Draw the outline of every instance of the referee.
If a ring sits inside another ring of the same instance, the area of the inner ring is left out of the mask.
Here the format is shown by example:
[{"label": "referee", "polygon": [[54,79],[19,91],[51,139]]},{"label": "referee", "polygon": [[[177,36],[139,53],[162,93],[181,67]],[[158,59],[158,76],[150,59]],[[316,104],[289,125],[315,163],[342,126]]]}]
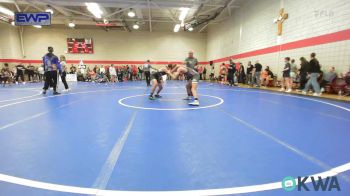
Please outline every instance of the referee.
[{"label": "referee", "polygon": [[144,72],[147,85],[148,86],[150,86],[150,80],[151,82],[150,77],[150,71],[152,67],[151,63],[150,65],[150,60],[147,60],[143,67],[143,70]]},{"label": "referee", "polygon": [[45,73],[44,72],[45,78],[45,82],[43,90],[43,94],[46,94],[46,92],[50,85],[51,86],[52,86],[54,91],[53,94],[53,95],[57,95],[61,94],[57,92],[57,70],[59,67],[59,62],[58,57],[53,54],[54,49],[52,48],[54,47],[48,47],[48,53],[43,57],[43,61]]}]

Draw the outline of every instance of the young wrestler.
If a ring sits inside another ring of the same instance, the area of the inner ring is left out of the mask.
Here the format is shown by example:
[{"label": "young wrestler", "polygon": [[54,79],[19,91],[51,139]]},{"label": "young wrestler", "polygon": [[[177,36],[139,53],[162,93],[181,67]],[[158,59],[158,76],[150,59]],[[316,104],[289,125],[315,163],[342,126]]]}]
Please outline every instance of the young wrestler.
[{"label": "young wrestler", "polygon": [[[189,105],[198,106],[199,106],[199,102],[197,90],[198,86],[198,82],[200,78],[200,74],[193,69],[182,65],[178,65],[171,71],[174,73],[170,73],[170,75],[171,77],[176,79],[180,74],[186,74],[188,79],[188,82],[186,86],[187,92],[190,88],[190,91],[192,94],[194,98],[194,101],[189,103]],[[187,98],[184,99],[186,100],[190,100],[190,97]],[[188,93],[189,97],[191,94]]]},{"label": "young wrestler", "polygon": [[[170,73],[171,67],[171,65],[168,65],[164,68],[160,68],[162,69],[157,70],[157,72],[153,73],[152,76],[152,89],[150,94],[149,97],[150,100],[153,100],[157,98],[161,98],[162,97],[158,94],[162,91],[163,87],[163,76],[165,76]],[[158,89],[156,94],[154,97],[154,93],[157,87],[158,87]]]}]

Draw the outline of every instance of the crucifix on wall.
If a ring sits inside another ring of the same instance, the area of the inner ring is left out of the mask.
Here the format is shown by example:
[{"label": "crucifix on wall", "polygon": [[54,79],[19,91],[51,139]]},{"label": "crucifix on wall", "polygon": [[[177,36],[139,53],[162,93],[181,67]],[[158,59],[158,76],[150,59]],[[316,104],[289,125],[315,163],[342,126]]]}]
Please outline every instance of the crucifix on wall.
[{"label": "crucifix on wall", "polygon": [[280,36],[282,35],[283,24],[286,19],[288,19],[288,13],[286,13],[284,12],[284,8],[281,8],[279,13],[279,17],[273,21],[276,23],[277,23],[278,31],[277,30],[277,35]]}]

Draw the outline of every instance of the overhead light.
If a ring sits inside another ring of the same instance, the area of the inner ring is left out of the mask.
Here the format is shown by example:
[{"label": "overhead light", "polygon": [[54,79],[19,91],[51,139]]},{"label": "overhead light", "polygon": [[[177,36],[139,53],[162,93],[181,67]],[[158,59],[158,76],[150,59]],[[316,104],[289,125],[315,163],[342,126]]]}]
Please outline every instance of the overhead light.
[{"label": "overhead light", "polygon": [[133,18],[134,16],[135,18],[136,14],[132,8],[131,8],[129,12],[128,11],[128,16]]},{"label": "overhead light", "polygon": [[2,13],[10,16],[14,16],[14,12],[4,7],[0,6],[0,12]]},{"label": "overhead light", "polygon": [[188,28],[189,29],[187,30],[192,32],[194,30],[192,26]]},{"label": "overhead light", "polygon": [[176,24],[174,28],[174,32],[178,32],[180,29],[181,25],[180,24]]},{"label": "overhead light", "polygon": [[33,27],[38,28],[42,28],[42,26],[40,25],[33,25]]},{"label": "overhead light", "polygon": [[89,11],[97,18],[102,18],[103,11],[101,10],[99,5],[96,3],[85,3],[87,7],[88,11]]},{"label": "overhead light", "polygon": [[134,24],[133,27],[133,29],[137,29],[135,30],[139,29],[139,25],[138,24]]},{"label": "overhead light", "polygon": [[44,11],[46,12],[50,12],[52,15],[54,13],[53,9],[49,8],[48,8]]},{"label": "overhead light", "polygon": [[179,19],[180,21],[184,21],[188,13],[189,9],[190,8],[180,8],[181,14],[180,12]]},{"label": "overhead light", "polygon": [[75,23],[71,22],[69,22],[68,25],[69,27],[74,28],[75,27]]}]

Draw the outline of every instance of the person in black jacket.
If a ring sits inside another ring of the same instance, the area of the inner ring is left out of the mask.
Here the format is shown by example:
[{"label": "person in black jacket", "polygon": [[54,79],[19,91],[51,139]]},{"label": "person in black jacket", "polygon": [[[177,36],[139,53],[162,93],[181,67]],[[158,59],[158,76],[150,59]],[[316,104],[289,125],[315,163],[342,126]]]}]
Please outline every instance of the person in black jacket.
[{"label": "person in black jacket", "polygon": [[307,84],[307,75],[309,68],[309,62],[304,58],[306,57],[301,57],[300,59],[300,63],[301,62],[299,71],[300,81],[299,91],[303,90],[305,87],[306,82]]},{"label": "person in black jacket", "polygon": [[260,82],[261,84],[260,78],[262,69],[262,65],[260,64],[258,60],[257,60],[253,70],[254,74],[253,78],[254,78],[253,84],[257,85],[256,86],[256,87],[260,87]]},{"label": "person in black jacket", "polygon": [[247,73],[246,71],[247,75],[247,84],[252,85],[253,85],[253,79],[252,72],[254,67],[253,66],[251,62],[252,61],[249,61],[247,67]]},{"label": "person in black jacket", "polygon": [[321,71],[319,62],[316,58],[316,54],[315,53],[311,53],[311,59],[309,64],[310,66],[308,71],[309,77],[309,79],[306,84],[305,88],[302,93],[305,94],[307,94],[308,91],[311,85],[313,85],[312,86],[314,90],[315,91],[313,95],[316,96],[320,96],[320,86],[317,80],[318,77]]},{"label": "person in black jacket", "polygon": [[235,84],[234,81],[234,77],[236,70],[236,66],[234,62],[233,63],[233,59],[230,59],[230,63],[228,69],[228,73],[227,78],[230,86],[233,86]]},{"label": "person in black jacket", "polygon": [[240,67],[238,71],[238,83],[242,83],[245,84],[246,76],[243,64],[240,62]]}]

